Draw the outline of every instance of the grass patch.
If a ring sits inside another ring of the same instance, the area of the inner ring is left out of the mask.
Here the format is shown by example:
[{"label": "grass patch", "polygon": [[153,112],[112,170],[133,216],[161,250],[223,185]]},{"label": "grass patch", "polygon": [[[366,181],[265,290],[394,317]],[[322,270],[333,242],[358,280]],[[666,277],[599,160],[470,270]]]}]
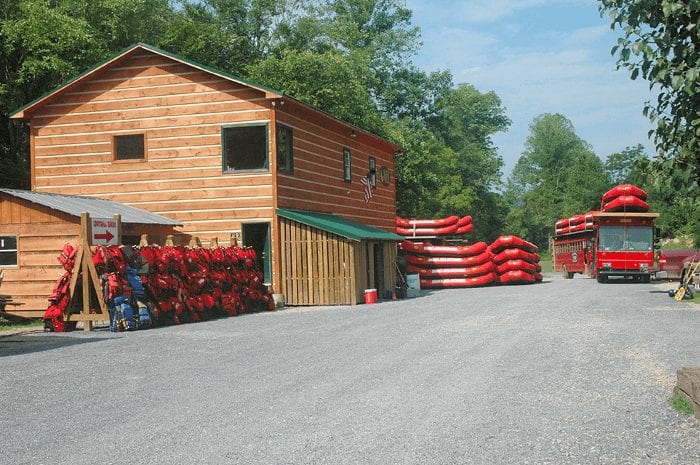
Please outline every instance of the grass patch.
[{"label": "grass patch", "polygon": [[40,319],[25,320],[17,322],[10,322],[4,319],[0,319],[0,331],[6,331],[24,328],[43,327],[44,322]]},{"label": "grass patch", "polygon": [[551,253],[548,251],[540,251],[539,253],[541,260],[540,259],[540,264],[542,267],[542,273],[551,272],[553,271]]},{"label": "grass patch", "polygon": [[694,415],[694,409],[692,403],[683,396],[679,394],[675,394],[669,399],[669,403],[673,409],[682,414],[690,415]]}]

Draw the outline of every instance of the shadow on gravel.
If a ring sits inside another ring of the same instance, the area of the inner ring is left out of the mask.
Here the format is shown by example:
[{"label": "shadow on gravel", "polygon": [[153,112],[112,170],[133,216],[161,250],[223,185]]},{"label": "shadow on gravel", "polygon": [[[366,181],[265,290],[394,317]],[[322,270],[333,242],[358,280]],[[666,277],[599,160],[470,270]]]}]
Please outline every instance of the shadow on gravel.
[{"label": "shadow on gravel", "polygon": [[61,348],[81,344],[104,341],[110,339],[100,338],[74,337],[66,336],[50,336],[46,335],[40,336],[11,336],[0,338],[0,357],[25,354]]}]

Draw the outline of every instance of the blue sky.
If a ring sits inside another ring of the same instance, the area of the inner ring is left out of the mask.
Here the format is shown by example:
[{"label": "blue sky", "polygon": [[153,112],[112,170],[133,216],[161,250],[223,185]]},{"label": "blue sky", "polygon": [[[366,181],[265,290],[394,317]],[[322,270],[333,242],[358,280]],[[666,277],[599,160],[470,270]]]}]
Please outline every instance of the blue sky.
[{"label": "blue sky", "polygon": [[545,113],[560,113],[571,120],[579,137],[591,144],[593,151],[603,160],[610,154],[640,143],[645,146],[649,155],[653,155],[653,147],[647,136],[652,124],[641,114],[644,102],[655,98],[644,80],[631,81],[627,69],[617,70],[610,49],[616,42],[620,32],[610,30],[607,18],[600,18],[596,0],[406,0],[406,4],[413,12],[413,25],[420,27],[423,46],[413,60],[418,67],[427,71],[448,70],[453,74],[455,83],[470,83],[483,92],[494,90],[501,99],[512,124],[507,132],[497,134],[493,140],[505,162],[504,173],[508,175],[523,151],[530,124],[536,116]]}]

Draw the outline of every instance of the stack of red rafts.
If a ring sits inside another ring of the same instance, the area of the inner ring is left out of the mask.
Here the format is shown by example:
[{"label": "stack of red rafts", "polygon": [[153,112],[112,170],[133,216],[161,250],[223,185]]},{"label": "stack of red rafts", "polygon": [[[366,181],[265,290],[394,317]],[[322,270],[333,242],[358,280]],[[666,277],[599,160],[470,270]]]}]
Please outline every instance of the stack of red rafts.
[{"label": "stack of red rafts", "polygon": [[494,273],[495,266],[488,251],[488,245],[484,242],[478,242],[472,245],[433,245],[429,243],[415,243],[405,239],[401,245],[408,263],[406,272],[419,274],[421,288],[466,287],[482,286],[492,283],[496,277]]},{"label": "stack of red rafts", "polygon": [[632,184],[622,184],[612,188],[602,196],[601,209],[602,212],[649,212],[649,205],[646,201],[647,197],[647,193],[642,189]]},{"label": "stack of red rafts", "polygon": [[407,219],[396,216],[396,233],[408,237],[431,236],[441,236],[462,235],[473,231],[472,217],[468,215],[461,217],[452,215],[444,218],[434,219]]},{"label": "stack of red rafts", "polygon": [[558,235],[594,229],[594,215],[599,211],[589,211],[588,213],[575,215],[571,217],[558,220],[555,224],[555,234]]},{"label": "stack of red rafts", "polygon": [[[113,309],[130,308],[126,315],[120,312],[120,318],[127,320],[123,326],[109,326],[114,330],[125,330],[138,329],[156,324],[161,325],[187,323],[243,313],[274,309],[274,301],[263,284],[263,275],[256,263],[256,255],[253,249],[234,246],[210,249],[179,246],[147,246],[139,249],[126,246],[96,246],[93,255],[93,261],[99,275],[104,292],[104,298],[112,316]],[[44,316],[49,319],[49,311],[54,310],[52,305]],[[59,282],[63,282],[67,279],[63,275]]]},{"label": "stack of red rafts", "polygon": [[517,236],[511,235],[505,235],[497,238],[489,247],[489,251],[492,256],[492,260],[496,268],[497,282],[501,284],[525,284],[541,282],[543,278],[541,272],[540,259],[537,246]]}]

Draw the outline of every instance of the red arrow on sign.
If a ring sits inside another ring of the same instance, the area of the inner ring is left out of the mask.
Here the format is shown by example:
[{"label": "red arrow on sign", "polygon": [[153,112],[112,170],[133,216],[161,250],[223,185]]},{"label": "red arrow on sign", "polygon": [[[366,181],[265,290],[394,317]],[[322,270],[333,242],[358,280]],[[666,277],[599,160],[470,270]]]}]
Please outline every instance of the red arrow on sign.
[{"label": "red arrow on sign", "polygon": [[101,239],[107,242],[111,241],[111,240],[114,236],[111,232],[107,230],[104,234],[95,234],[94,237],[96,239]]}]

